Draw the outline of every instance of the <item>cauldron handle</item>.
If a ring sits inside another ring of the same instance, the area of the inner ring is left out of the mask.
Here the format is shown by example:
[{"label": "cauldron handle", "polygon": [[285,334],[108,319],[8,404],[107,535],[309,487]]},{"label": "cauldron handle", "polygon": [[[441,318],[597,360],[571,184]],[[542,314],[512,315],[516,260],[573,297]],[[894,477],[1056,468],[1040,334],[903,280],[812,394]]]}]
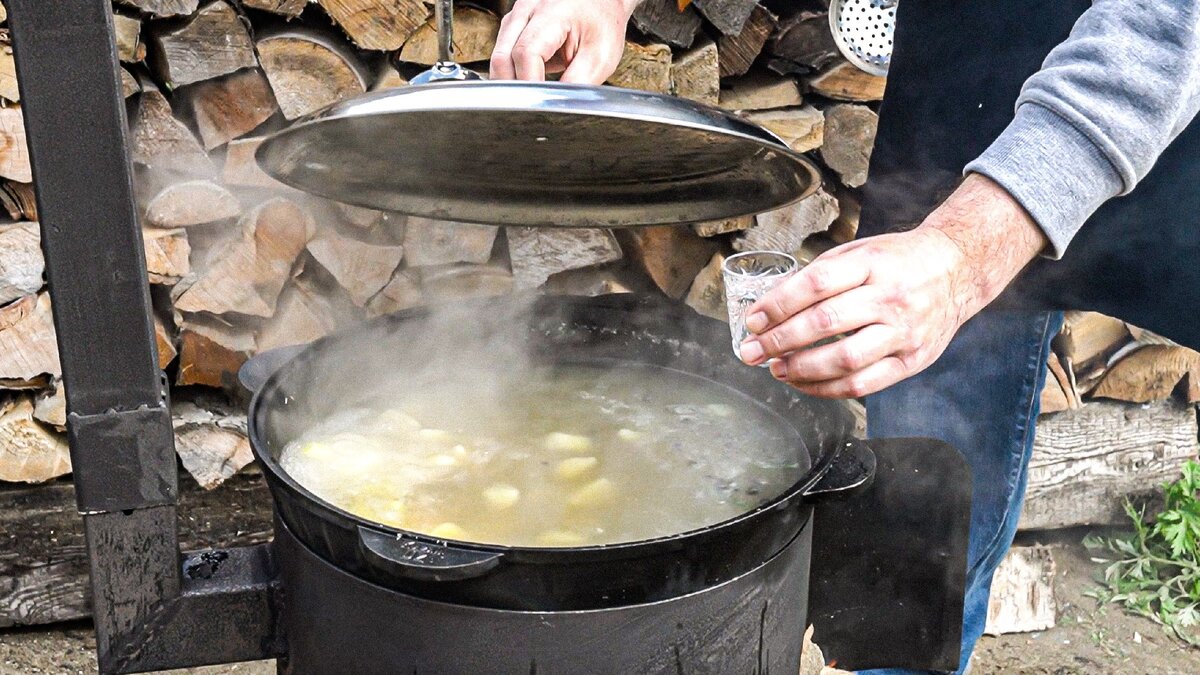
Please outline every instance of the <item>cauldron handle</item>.
[{"label": "cauldron handle", "polygon": [[368,564],[382,572],[402,578],[423,581],[456,581],[482,576],[499,565],[502,554],[454,547],[383,532],[360,526],[358,530],[360,549]]},{"label": "cauldron handle", "polygon": [[804,501],[815,502],[848,497],[869,487],[874,477],[876,466],[876,456],[867,443],[855,439],[846,442],[836,453],[826,469],[813,484],[803,491]]},{"label": "cauldron handle", "polygon": [[306,349],[308,344],[297,345],[277,348],[262,352],[250,358],[239,368],[238,379],[241,385],[252,393],[256,393],[264,385],[271,375]]}]

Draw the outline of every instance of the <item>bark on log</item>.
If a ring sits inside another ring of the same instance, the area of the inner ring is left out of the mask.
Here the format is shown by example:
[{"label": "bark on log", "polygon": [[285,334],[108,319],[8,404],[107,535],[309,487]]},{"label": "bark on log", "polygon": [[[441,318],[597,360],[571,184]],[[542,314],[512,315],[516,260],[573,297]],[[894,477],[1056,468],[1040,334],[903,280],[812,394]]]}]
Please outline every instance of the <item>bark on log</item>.
[{"label": "bark on log", "polygon": [[1054,594],[1054,581],[1056,566],[1050,548],[1042,546],[1012,548],[996,570],[993,577],[984,632],[989,635],[999,635],[1040,631],[1052,628],[1056,625],[1057,605]]},{"label": "bark on log", "polygon": [[723,321],[728,321],[728,312],[726,303],[722,272],[725,256],[718,252],[714,254],[708,263],[696,276],[689,290],[685,300],[686,304],[696,310],[699,314]]},{"label": "bark on log", "polygon": [[189,256],[190,250],[185,229],[169,230],[143,228],[143,237],[146,262],[150,283],[160,285],[172,286],[176,284],[190,272]]},{"label": "bark on log", "polygon": [[821,70],[838,61],[841,57],[829,26],[827,13],[803,11],[781,20],[779,28],[768,44],[767,50],[773,56],[811,71]]},{"label": "bark on log", "polygon": [[388,284],[399,265],[405,251],[403,247],[372,244],[360,241],[327,230],[307,243],[307,249],[316,261],[329,272],[357,306],[362,307]]},{"label": "bark on log", "polygon": [[506,231],[514,282],[517,290],[528,290],[542,286],[553,275],[564,271],[592,267],[621,259],[623,253],[611,230],[584,228],[557,229],[510,227]]},{"label": "bark on log", "polygon": [[196,180],[171,184],[149,198],[144,205],[144,224],[150,227],[166,229],[184,228],[212,224],[241,216],[242,208],[236,197],[223,186],[208,180]]},{"label": "bark on log", "polygon": [[184,317],[180,334],[179,358],[180,362],[176,380],[177,385],[197,385],[234,390],[238,387],[237,376],[238,369],[255,351],[255,340],[251,329],[229,323],[216,316],[197,314]]},{"label": "bark on log", "polygon": [[290,18],[298,17],[304,10],[308,0],[241,0],[243,5],[248,8],[257,9],[281,15]]},{"label": "bark on log", "polygon": [[825,109],[824,136],[820,151],[822,160],[841,177],[842,183],[850,187],[858,187],[866,183],[879,115],[865,106],[850,104],[841,104]]},{"label": "bark on log", "polygon": [[646,0],[637,7],[632,16],[632,24],[645,35],[655,38],[675,47],[686,48],[690,47],[701,27],[702,19],[694,7],[686,7],[680,10],[677,0]]},{"label": "bark on log", "polygon": [[411,266],[432,266],[463,262],[477,264],[486,263],[490,258],[499,228],[491,226],[438,221],[417,217],[410,217],[407,222],[403,244],[407,263]]},{"label": "bark on log", "polygon": [[172,406],[172,421],[175,434],[175,449],[185,469],[204,490],[213,490],[254,460],[247,434],[247,416],[241,409],[211,401],[204,408],[191,401],[184,401]]},{"label": "bark on log", "polygon": [[0,305],[5,305],[17,299],[36,293],[44,283],[44,261],[40,245],[40,231],[37,223],[26,222],[0,226]]},{"label": "bark on log", "polygon": [[277,198],[263,204],[246,214],[239,225],[242,236],[229,243],[214,257],[215,263],[202,272],[175,297],[175,310],[189,313],[204,312],[215,314],[235,313],[268,318],[274,313],[276,300],[288,278],[299,253],[304,249],[313,226],[308,212],[286,198]]},{"label": "bark on log", "polygon": [[1149,345],[1140,348],[1116,362],[1105,374],[1097,387],[1091,394],[1094,398],[1105,398],[1138,403],[1168,400],[1176,390],[1182,390],[1185,399],[1190,403],[1200,402],[1200,353],[1181,346]]},{"label": "bark on log", "polygon": [[1197,455],[1197,425],[1195,408],[1178,402],[1170,401],[1139,406],[1095,400],[1073,411],[1040,417],[1029,474],[1029,486],[1019,528],[1026,530],[1121,523],[1126,520],[1122,505],[1124,498],[1145,499],[1157,494],[1161,484],[1177,475],[1180,465]]},{"label": "bark on log", "polygon": [[357,46],[363,49],[390,51],[400,49],[409,38],[426,22],[430,15],[430,7],[422,0],[315,0]]},{"label": "bark on log", "polygon": [[0,481],[28,483],[41,483],[71,472],[69,452],[65,438],[44,427],[33,418],[34,404],[29,395],[16,395],[0,404]]},{"label": "bark on log", "polygon": [[671,66],[672,94],[711,105],[718,105],[720,94],[719,58],[716,44],[706,39],[703,43],[676,58]]},{"label": "bark on log", "polygon": [[882,100],[886,83],[886,78],[869,74],[863,71],[846,61],[841,61],[835,65],[814,76],[807,79],[809,90],[831,99],[858,102],[865,102]]},{"label": "bark on log", "polygon": [[734,232],[741,232],[750,229],[754,224],[755,220],[753,216],[742,216],[719,221],[713,221],[695,224],[691,225],[693,231],[698,235],[704,237],[713,237]]},{"label": "bark on log", "polygon": [[618,66],[608,81],[609,85],[659,93],[669,93],[671,89],[671,62],[672,56],[670,48],[664,44],[641,45],[633,42],[627,42]]},{"label": "bark on log", "polygon": [[758,0],[693,0],[693,4],[699,12],[716,28],[724,35],[736,35],[740,33],[758,6]]},{"label": "bark on log", "polygon": [[159,17],[165,17],[190,15],[197,11],[200,0],[120,0],[122,4],[133,6],[149,14]]},{"label": "bark on log", "polygon": [[262,67],[285,119],[292,120],[325,107],[335,102],[365,92],[367,83],[362,74],[362,66],[350,52],[324,35],[315,31],[294,30],[258,39],[257,45]]},{"label": "bark on log", "polygon": [[187,126],[173,116],[171,105],[159,91],[146,88],[143,82],[144,92],[139,96],[137,116],[132,126],[131,139],[133,161],[154,172],[157,178],[165,180],[168,175],[183,178],[200,178],[213,176],[215,168],[200,143]]},{"label": "bark on log", "polygon": [[170,24],[150,29],[149,45],[152,65],[159,79],[172,88],[214,78],[258,65],[248,28],[234,8],[223,0],[219,0],[203,7],[183,25],[172,28]]},{"label": "bark on log", "polygon": [[61,367],[59,361],[49,293],[41,293],[24,297],[0,309],[0,388],[43,388],[54,378],[61,377]]},{"label": "bark on log", "polygon": [[728,110],[766,110],[801,106],[802,99],[798,86],[793,78],[783,78],[760,71],[753,71],[745,75],[728,80],[721,89],[719,106]]},{"label": "bark on log", "polygon": [[273,116],[279,109],[269,82],[261,70],[252,67],[221,78],[195,84],[181,93],[185,113],[194,121],[205,149],[210,151],[252,131]]},{"label": "bark on log", "polygon": [[[86,618],[90,613],[88,602],[88,568],[82,522],[78,514],[73,487],[67,480],[36,487],[0,486],[0,502],[6,506],[0,510],[0,583],[0,628],[22,625],[38,625]],[[183,550],[250,544],[269,540],[271,533],[271,499],[260,475],[242,475],[229,481],[219,489],[207,493],[185,478],[179,481],[180,491],[179,534]]]},{"label": "bark on log", "polygon": [[644,270],[662,292],[673,299],[680,299],[685,295],[696,277],[709,262],[718,247],[716,243],[698,236],[687,227],[677,226],[660,226],[656,227],[632,228],[618,237],[628,257]]},{"label": "bark on log", "polygon": [[146,46],[141,39],[142,23],[140,19],[120,14],[114,14],[114,28],[116,45],[119,60],[123,62],[140,62],[144,60],[147,52]]},{"label": "bark on log", "polygon": [[[453,58],[457,63],[468,63],[488,61],[495,46],[501,20],[492,12],[481,8],[458,4],[454,7]],[[400,50],[398,59],[403,62],[432,66],[438,61],[438,37],[436,27],[431,19],[417,29]]]},{"label": "bark on log", "polygon": [[758,215],[756,226],[734,241],[734,248],[739,251],[766,250],[797,252],[811,235],[827,230],[839,213],[836,199],[822,189],[805,199],[786,207]]},{"label": "bark on log", "polygon": [[752,112],[746,115],[747,119],[776,134],[797,152],[806,152],[821,147],[824,141],[825,127],[825,119],[820,110],[808,105],[802,107]]},{"label": "bark on log", "polygon": [[767,40],[777,27],[777,19],[773,14],[761,6],[756,4],[749,19],[737,35],[722,35],[717,42],[720,58],[720,77],[736,76],[745,74],[761,53]]},{"label": "bark on log", "polygon": [[32,175],[23,118],[19,106],[0,107],[0,177],[26,183],[32,182]]}]

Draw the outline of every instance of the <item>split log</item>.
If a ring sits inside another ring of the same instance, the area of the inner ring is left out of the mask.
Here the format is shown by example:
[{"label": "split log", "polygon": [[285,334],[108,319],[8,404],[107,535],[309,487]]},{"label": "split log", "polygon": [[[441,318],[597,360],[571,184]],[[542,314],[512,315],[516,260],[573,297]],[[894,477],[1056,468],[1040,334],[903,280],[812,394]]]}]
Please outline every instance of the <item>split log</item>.
[{"label": "split log", "polygon": [[1054,342],[1056,351],[1065,358],[1079,379],[1091,368],[1103,368],[1108,357],[1130,340],[1131,336],[1124,322],[1096,312],[1070,311],[1065,314],[1062,330]]},{"label": "split log", "polygon": [[347,327],[363,318],[363,313],[343,290],[318,282],[313,275],[305,273],[292,280],[284,289],[279,298],[275,315],[262,327],[257,337],[256,347],[260,351],[310,342]]},{"label": "split log", "polygon": [[0,107],[0,177],[26,183],[32,182],[32,174],[26,139],[25,129],[21,109],[17,106]]},{"label": "split log", "polygon": [[571,270],[552,275],[542,287],[542,291],[549,295],[564,295],[590,297],[634,292],[635,288],[642,287],[640,275],[636,278],[627,270],[614,266],[577,270]]},{"label": "split log", "polygon": [[379,70],[373,82],[370,87],[370,91],[377,91],[401,87],[405,86],[409,84],[409,80],[389,63],[385,63]]},{"label": "split log", "polygon": [[11,45],[0,38],[0,98],[12,103],[20,102],[20,93],[15,62]]},{"label": "split log", "polygon": [[766,110],[801,106],[802,99],[799,89],[794,79],[777,77],[760,71],[753,71],[743,76],[731,79],[725,83],[720,92],[719,106],[728,110]]},{"label": "split log", "polygon": [[243,7],[261,10],[284,16],[290,19],[298,17],[304,10],[308,0],[242,0]]},{"label": "split log", "polygon": [[426,267],[419,270],[423,293],[430,304],[451,302],[464,299],[507,295],[513,292],[514,280],[512,272],[496,264],[480,265],[464,264],[435,267]]},{"label": "split log", "polygon": [[766,48],[771,55],[810,71],[821,70],[838,61],[841,57],[829,25],[828,15],[824,12],[803,11],[781,20],[779,28]]},{"label": "split log", "polygon": [[255,339],[251,329],[233,324],[211,315],[196,314],[183,317],[179,341],[179,367],[176,379],[178,385],[200,385],[234,390],[238,387],[237,374],[239,368],[255,351]]},{"label": "split log", "polygon": [[824,232],[816,233],[806,238],[804,242],[799,248],[791,252],[801,268],[810,264],[820,256],[836,247],[836,245]]},{"label": "split log", "polygon": [[197,11],[200,0],[119,0],[124,4],[132,6],[157,17],[165,17],[190,15]]},{"label": "split log", "polygon": [[13,181],[5,181],[0,189],[4,194],[5,200],[12,203],[21,220],[39,221],[37,208],[36,193],[32,184]]},{"label": "split log", "polygon": [[739,35],[758,6],[758,0],[693,0],[694,7],[718,30],[725,35]]},{"label": "split log", "polygon": [[142,92],[141,84],[137,80],[129,71],[124,68],[120,68],[119,73],[121,84],[123,98],[127,99]]},{"label": "split log", "polygon": [[147,50],[141,38],[142,23],[140,19],[120,14],[113,14],[116,46],[119,60],[123,62],[140,62],[145,59]]},{"label": "split log", "polygon": [[196,180],[171,184],[148,199],[143,208],[144,224],[150,227],[166,229],[184,228],[212,224],[241,216],[242,208],[236,197],[227,188],[208,180]]},{"label": "split log", "polygon": [[490,258],[499,228],[492,226],[439,221],[418,217],[410,217],[407,221],[403,243],[407,263],[411,266],[432,266],[463,262],[477,264],[486,263]]},{"label": "split log", "polygon": [[824,655],[818,646],[813,643],[812,639],[814,631],[814,626],[810,625],[805,631],[803,635],[801,650],[801,658],[799,675],[822,675],[826,665]]},{"label": "split log", "polygon": [[749,229],[753,226],[755,221],[753,216],[743,216],[723,220],[698,223],[691,225],[693,231],[698,235],[704,237],[713,237],[734,232],[741,232]]},{"label": "split log", "polygon": [[703,44],[699,45],[675,59],[670,70],[672,85],[671,91],[674,95],[712,105],[718,105],[720,94],[719,57],[715,43],[705,40]]},{"label": "split log", "polygon": [[1182,464],[1197,454],[1197,425],[1195,409],[1183,403],[1170,401],[1139,406],[1095,400],[1076,410],[1040,417],[1029,472],[1029,484],[1020,527],[1026,530],[1123,523],[1127,520],[1122,505],[1126,497],[1137,500],[1147,499],[1159,492],[1159,485],[1176,477]]},{"label": "split log", "polygon": [[390,282],[406,251],[403,247],[372,244],[360,241],[327,230],[307,243],[307,250],[319,264],[330,273],[342,288],[346,290],[355,305],[362,307]]},{"label": "split log", "polygon": [[[33,625],[83,619],[89,615],[87,549],[85,545],[82,520],[77,511],[74,489],[70,481],[57,481],[46,486],[0,486],[0,499],[7,507],[0,510],[0,532],[4,533],[5,544],[0,552],[0,628],[22,625]],[[214,491],[206,492],[188,480],[180,480],[179,535],[183,550],[250,544],[269,540],[271,535],[271,499],[261,476],[239,475]]]},{"label": "split log", "polygon": [[1056,625],[1057,605],[1054,593],[1055,562],[1050,548],[1044,546],[1012,547],[993,575],[986,620],[985,635],[999,635],[1040,631],[1052,628]]},{"label": "split log", "polygon": [[741,30],[735,35],[722,35],[718,40],[718,47],[720,58],[720,77],[738,76],[747,73],[762,51],[767,40],[777,27],[777,20],[775,15],[756,3],[750,16]]},{"label": "split log", "polygon": [[247,434],[247,418],[245,412],[231,406],[218,405],[214,402],[203,408],[192,402],[184,401],[172,406],[172,421],[175,432],[175,449],[185,469],[203,489],[211,491],[254,460]]},{"label": "split log", "polygon": [[1172,346],[1177,346],[1176,342],[1147,330],[1127,323],[1126,327],[1132,337],[1140,344],[1147,345],[1152,344]]},{"label": "split log", "polygon": [[423,297],[419,276],[411,270],[399,270],[384,288],[369,301],[366,308],[368,317],[372,318],[401,311],[407,309],[418,306],[422,303]]},{"label": "split log", "polygon": [[158,78],[172,88],[214,78],[258,65],[248,27],[233,7],[223,0],[219,0],[203,7],[183,25],[167,24],[149,29],[149,45],[151,52],[151,62]]},{"label": "split log", "polygon": [[226,147],[226,155],[220,181],[227,186],[254,188],[264,188],[284,192],[295,190],[274,179],[261,169],[255,158],[255,153],[263,141],[264,137],[254,137],[231,141]]},{"label": "split log", "polygon": [[506,231],[513,276],[516,289],[527,290],[543,286],[551,276],[567,270],[582,269],[620,260],[623,252],[611,230],[586,228],[553,229],[539,228],[509,227]]},{"label": "split log", "polygon": [[728,322],[728,316],[722,272],[725,256],[718,252],[714,254],[706,266],[697,274],[686,296],[685,303],[702,315]]},{"label": "split log", "polygon": [[294,262],[307,243],[313,225],[309,213],[291,201],[283,198],[277,198],[260,205],[244,216],[239,224],[242,236],[222,247],[211,266],[203,271],[174,298],[176,310],[189,313],[204,312],[215,314],[235,313],[269,318],[273,313],[276,301],[290,275]]},{"label": "split log", "polygon": [[61,377],[61,368],[59,360],[49,294],[44,292],[37,295],[30,295],[13,302],[0,309],[0,388],[44,388],[54,378]]},{"label": "split log", "polygon": [[390,220],[387,214],[379,211],[342,203],[333,203],[340,218],[340,222],[359,229],[368,230],[380,225],[386,219]]},{"label": "split log", "polygon": [[365,92],[367,83],[362,74],[362,66],[348,50],[322,34],[312,31],[295,30],[264,37],[257,44],[263,70],[266,74],[284,118],[292,120],[323,108],[335,102]]},{"label": "split log", "polygon": [[856,238],[861,212],[861,203],[859,197],[852,191],[843,189],[836,192],[839,208],[839,213],[838,217],[831,226],[828,232],[831,239],[838,244],[848,243]]},{"label": "split log", "polygon": [[664,44],[641,45],[633,42],[626,42],[625,50],[616,69],[609,79],[608,85],[659,93],[669,93],[671,89],[671,68],[672,56],[670,47]]},{"label": "split log", "polygon": [[831,99],[858,102],[878,101],[883,98],[887,78],[866,73],[847,61],[842,60],[835,65],[806,80],[809,90]]},{"label": "split log", "polygon": [[695,278],[708,263],[718,247],[716,243],[698,236],[688,228],[680,226],[633,228],[621,234],[619,239],[628,257],[644,270],[662,292],[674,299],[680,299],[685,295]]},{"label": "split log", "polygon": [[801,107],[751,112],[746,115],[747,119],[774,133],[787,143],[789,147],[798,152],[806,152],[821,147],[824,141],[825,119],[820,111],[808,104]]},{"label": "split log", "polygon": [[21,395],[9,399],[0,406],[0,481],[28,483],[41,483],[71,472],[69,452],[65,438],[45,428],[33,418],[34,404],[29,396]]},{"label": "split log", "polygon": [[1039,398],[1039,408],[1040,414],[1046,414],[1060,412],[1078,407],[1069,392],[1070,385],[1066,378],[1065,372],[1055,355],[1051,354],[1048,359],[1048,373]]},{"label": "split log", "polygon": [[143,228],[143,239],[147,270],[150,282],[154,284],[172,286],[176,284],[190,272],[189,256],[190,250],[185,229],[168,230]]},{"label": "split log", "polygon": [[1190,403],[1200,402],[1200,353],[1181,346],[1148,345],[1137,349],[1115,363],[1104,375],[1098,386],[1091,392],[1091,396],[1138,403],[1168,400],[1176,390],[1183,390],[1184,398]]},{"label": "split log", "polygon": [[55,381],[53,390],[36,398],[34,402],[33,418],[52,427],[60,432],[66,431],[67,420],[65,390],[62,380],[59,379]]},{"label": "split log", "polygon": [[10,225],[0,226],[0,305],[5,305],[15,300],[36,293],[44,284],[44,261],[40,244],[40,231],[37,223],[23,222]]},{"label": "split log", "polygon": [[1062,363],[1056,354],[1051,353],[1048,359],[1048,377],[1055,378],[1067,399],[1068,409],[1075,410],[1082,406],[1081,396],[1071,373]]},{"label": "split log", "polygon": [[359,48],[370,50],[394,51],[401,48],[405,43],[430,17],[430,7],[422,0],[315,0]]},{"label": "split log", "polygon": [[859,187],[866,182],[879,116],[866,106],[850,104],[839,104],[825,109],[824,137],[820,150],[821,157],[825,164],[839,174],[844,184],[850,187]]},{"label": "split log", "polygon": [[159,91],[147,88],[143,82],[144,91],[139,98],[136,118],[132,126],[131,139],[133,161],[156,173],[161,180],[166,174],[189,178],[209,177],[215,172],[215,168],[200,143],[187,126],[173,116],[171,105]]},{"label": "split log", "polygon": [[805,199],[785,207],[758,215],[756,226],[734,241],[733,247],[738,251],[765,250],[796,252],[811,235],[827,230],[839,213],[837,200],[823,189]]},{"label": "split log", "polygon": [[164,369],[173,362],[178,353],[175,344],[175,339],[166,326],[164,321],[157,314],[152,317],[154,329],[159,368]]},{"label": "split log", "polygon": [[0,23],[5,22],[7,18],[7,12],[2,2],[0,2]]},{"label": "split log", "polygon": [[180,92],[185,114],[194,121],[205,149],[212,150],[252,131],[266,121],[279,110],[270,84],[261,70],[252,67],[227,76],[195,84]]},{"label": "split log", "polygon": [[[454,7],[453,56],[456,62],[465,63],[488,61],[494,48],[501,20],[492,12],[481,8],[459,4]],[[437,29],[432,20],[425,23],[412,34],[398,54],[398,59],[403,62],[432,66],[438,61],[438,40]]]},{"label": "split log", "polygon": [[681,10],[677,0],[645,0],[635,10],[632,16],[632,24],[645,35],[655,38],[675,47],[686,48],[690,47],[701,28],[702,18],[693,6],[685,7]]}]

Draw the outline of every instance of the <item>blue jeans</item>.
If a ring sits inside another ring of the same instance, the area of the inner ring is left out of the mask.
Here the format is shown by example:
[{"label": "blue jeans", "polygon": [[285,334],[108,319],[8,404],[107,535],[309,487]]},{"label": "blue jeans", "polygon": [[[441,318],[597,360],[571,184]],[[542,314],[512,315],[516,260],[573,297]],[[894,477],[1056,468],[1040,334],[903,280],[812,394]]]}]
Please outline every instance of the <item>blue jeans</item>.
[{"label": "blue jeans", "polygon": [[[967,459],[972,471],[973,493],[961,659],[958,674],[963,672],[985,625],[992,575],[1014,539],[1023,501],[1050,341],[1058,332],[1062,319],[1061,312],[1007,311],[985,311],[965,324],[943,355],[927,370],[867,399],[869,435],[879,437],[933,437],[954,445]],[[889,669],[864,671],[873,675],[898,675],[915,671]]]}]

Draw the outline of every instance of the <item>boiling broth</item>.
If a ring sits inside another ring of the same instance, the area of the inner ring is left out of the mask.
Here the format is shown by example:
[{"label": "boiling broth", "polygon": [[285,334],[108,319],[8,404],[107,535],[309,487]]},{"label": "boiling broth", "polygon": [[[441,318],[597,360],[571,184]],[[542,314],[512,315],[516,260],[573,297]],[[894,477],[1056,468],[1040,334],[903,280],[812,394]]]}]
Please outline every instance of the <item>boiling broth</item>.
[{"label": "boiling broth", "polygon": [[807,471],[807,457],[797,433],[767,409],[732,389],[681,372],[651,367],[604,368],[570,365],[534,369],[501,398],[468,382],[448,380],[398,395],[390,407],[353,409],[328,418],[285,447],[279,457],[282,468],[317,497],[365,519],[441,538],[516,546],[551,547],[583,546],[641,540],[684,532],[730,519],[777,497]]}]

